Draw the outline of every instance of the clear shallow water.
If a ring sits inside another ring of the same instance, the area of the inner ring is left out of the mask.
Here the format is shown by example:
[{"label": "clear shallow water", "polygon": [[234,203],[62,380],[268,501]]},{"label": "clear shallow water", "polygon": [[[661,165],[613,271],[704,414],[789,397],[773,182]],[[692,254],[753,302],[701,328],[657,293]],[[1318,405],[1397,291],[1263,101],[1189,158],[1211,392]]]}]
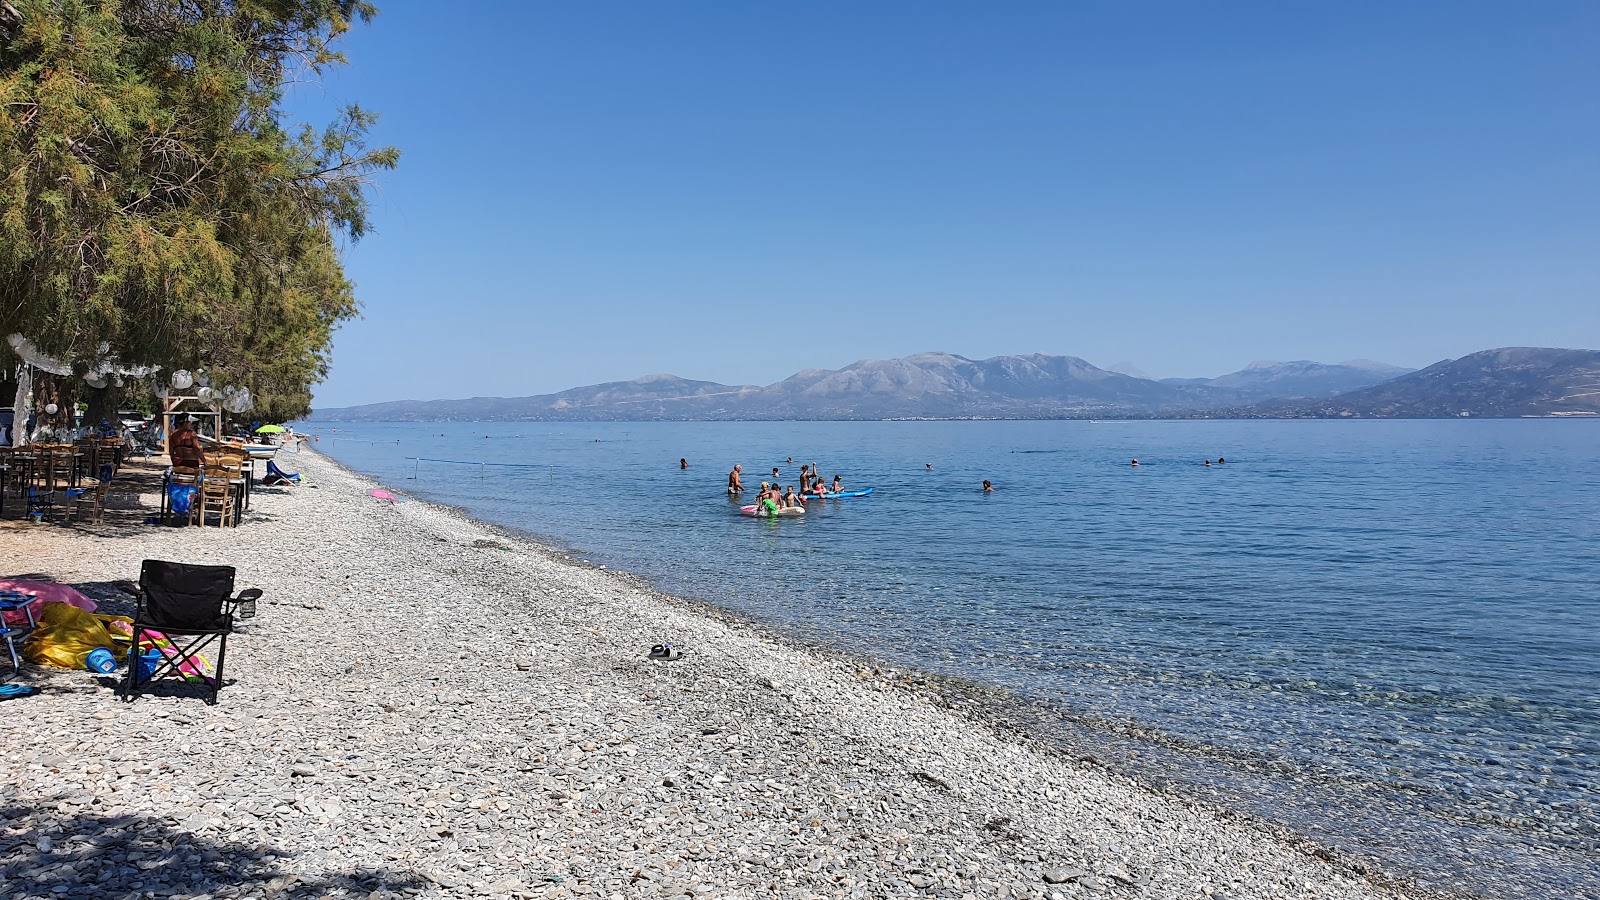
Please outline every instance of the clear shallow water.
[{"label": "clear shallow water", "polygon": [[[664,589],[710,600],[805,635],[922,668],[1003,686],[1039,702],[1025,714],[1030,727],[1136,770],[1193,781],[1206,793],[1419,876],[1425,883],[1490,895],[1600,897],[1600,421],[1349,422],[459,423],[318,426],[320,450],[409,494],[462,506],[476,516],[556,539],[596,561],[641,574]],[[780,465],[786,486],[811,459],[873,497],[826,502],[797,519],[753,520],[737,515],[722,486],[734,461],[752,488]],[[405,456],[536,465],[522,470],[406,460]]]}]

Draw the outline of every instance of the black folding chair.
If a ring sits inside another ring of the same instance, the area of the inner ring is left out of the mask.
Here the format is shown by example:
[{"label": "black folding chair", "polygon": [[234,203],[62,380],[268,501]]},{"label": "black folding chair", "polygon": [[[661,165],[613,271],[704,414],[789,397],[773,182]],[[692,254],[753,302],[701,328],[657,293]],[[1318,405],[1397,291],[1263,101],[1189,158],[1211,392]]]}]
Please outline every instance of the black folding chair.
[{"label": "black folding chair", "polygon": [[[235,615],[242,619],[255,615],[255,602],[263,593],[258,589],[248,589],[232,597],[236,569],[230,566],[202,566],[146,559],[142,564],[138,605],[121,697],[130,703],[141,689],[160,679],[173,678],[200,683],[209,688],[208,704],[215,704],[222,684],[227,637],[232,633]],[[154,639],[164,642],[152,659],[154,671],[140,672],[144,654],[140,646]],[[215,666],[207,666],[199,654],[215,644]],[[149,632],[159,632],[159,638],[154,638]]]}]

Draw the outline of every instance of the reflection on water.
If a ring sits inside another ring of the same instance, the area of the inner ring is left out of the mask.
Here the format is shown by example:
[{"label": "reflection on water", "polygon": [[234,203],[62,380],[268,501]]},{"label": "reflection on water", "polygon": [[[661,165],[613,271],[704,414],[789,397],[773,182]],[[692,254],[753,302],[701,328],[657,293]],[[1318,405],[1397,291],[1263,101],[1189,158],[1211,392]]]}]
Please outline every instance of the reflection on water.
[{"label": "reflection on water", "polygon": [[[1105,728],[1085,738],[1084,720],[1130,732],[1136,769],[1186,773],[1214,794],[1344,847],[1372,853],[1433,883],[1498,895],[1592,896],[1597,847],[1596,760],[1600,745],[1600,422],[1517,420],[1462,422],[1135,422],[424,424],[322,426],[320,449],[399,488],[573,545],[597,561],[643,574],[662,588],[711,600],[805,635],[927,669],[992,683],[1044,704],[1026,713],[1032,727],[1084,746],[1112,744]],[[742,519],[723,489],[728,468],[740,461],[752,487],[778,465],[787,486],[813,458],[850,488],[876,486],[873,497],[820,503],[799,520]],[[406,456],[536,465],[521,471],[408,460]]]}]

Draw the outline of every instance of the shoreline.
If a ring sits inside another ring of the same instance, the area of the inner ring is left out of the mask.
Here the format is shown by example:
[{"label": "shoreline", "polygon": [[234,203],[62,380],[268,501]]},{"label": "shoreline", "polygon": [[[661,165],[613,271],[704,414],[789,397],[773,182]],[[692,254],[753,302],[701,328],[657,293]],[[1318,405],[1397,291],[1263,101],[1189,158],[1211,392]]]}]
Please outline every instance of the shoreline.
[{"label": "shoreline", "polygon": [[[854,653],[805,643],[719,606],[654,590],[643,578],[586,563],[566,550],[423,500],[388,507],[364,495],[377,483],[314,451],[297,458],[309,481],[293,491],[264,492],[240,529],[151,529],[148,534],[94,536],[93,528],[46,531],[20,566],[79,583],[134,577],[142,555],[239,565],[240,585],[267,588],[260,614],[230,640],[229,679],[216,708],[192,699],[145,698],[124,706],[89,673],[27,670],[47,691],[4,708],[7,743],[27,765],[5,817],[0,867],[8,881],[69,861],[15,835],[75,831],[81,815],[149,818],[158,811],[180,824],[165,841],[228,855],[242,830],[273,851],[231,875],[250,883],[293,878],[308,891],[391,891],[404,884],[436,896],[869,896],[1440,897],[1384,875],[1366,876],[1282,826],[1155,788],[1031,738],[970,700],[987,689],[871,663]],[[222,735],[223,754],[125,757],[126,729],[134,722],[169,740]],[[645,648],[675,638],[686,656],[670,664],[645,659]],[[340,697],[282,690],[274,673],[284,670]],[[49,726],[77,743],[29,748],[26,735]],[[228,804],[204,801],[202,786],[243,781]],[[191,893],[230,896],[225,878],[187,880]],[[407,627],[428,626],[435,642],[412,648]],[[138,894],[153,875],[108,880]],[[165,761],[167,780],[145,784]],[[83,555],[85,538],[105,552]]]}]

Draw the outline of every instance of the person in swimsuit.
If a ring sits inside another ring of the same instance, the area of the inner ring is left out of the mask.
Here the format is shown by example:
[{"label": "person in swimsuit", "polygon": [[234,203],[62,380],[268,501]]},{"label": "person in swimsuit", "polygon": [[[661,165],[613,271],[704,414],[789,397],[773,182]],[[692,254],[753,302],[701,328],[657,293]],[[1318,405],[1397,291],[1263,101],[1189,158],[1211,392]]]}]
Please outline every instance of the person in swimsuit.
[{"label": "person in swimsuit", "polygon": [[762,513],[769,516],[776,514],[783,506],[783,497],[776,483],[765,487],[758,501]]},{"label": "person in swimsuit", "polygon": [[833,481],[831,489],[831,493],[836,494],[842,492],[842,476],[836,475]]},{"label": "person in swimsuit", "polygon": [[728,491],[730,494],[742,492],[743,490],[741,479],[742,466],[736,464],[733,468],[728,478]]},{"label": "person in swimsuit", "polygon": [[986,479],[982,483],[982,491],[985,493],[989,493],[995,491],[990,480]]},{"label": "person in swimsuit", "polygon": [[688,466],[686,458],[680,458],[680,470],[687,470]]},{"label": "person in swimsuit", "polygon": [[803,501],[796,491],[794,486],[789,486],[781,498],[783,507],[788,508],[803,508]]},{"label": "person in swimsuit", "polygon": [[810,477],[810,470],[807,465],[802,464],[800,472],[800,487],[803,492],[809,489],[811,482]]},{"label": "person in swimsuit", "polygon": [[186,418],[178,421],[174,426],[169,441],[169,452],[172,464],[176,466],[195,468],[201,466],[203,459],[203,450],[191,423]]}]

